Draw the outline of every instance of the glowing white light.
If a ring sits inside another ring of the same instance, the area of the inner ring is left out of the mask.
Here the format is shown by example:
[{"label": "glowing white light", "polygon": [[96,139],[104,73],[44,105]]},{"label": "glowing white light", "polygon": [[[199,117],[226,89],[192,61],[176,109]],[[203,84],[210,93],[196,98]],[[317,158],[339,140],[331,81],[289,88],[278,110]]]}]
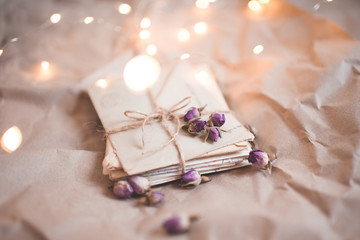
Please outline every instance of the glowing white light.
[{"label": "glowing white light", "polygon": [[140,24],[140,27],[144,29],[147,28],[149,28],[151,25],[151,20],[150,19],[146,17],[147,18],[143,18]]},{"label": "glowing white light", "polygon": [[208,72],[203,70],[201,71],[200,71],[195,75],[197,76],[195,76],[197,80],[201,81],[205,81],[209,76]]},{"label": "glowing white light", "polygon": [[157,80],[159,76],[160,72],[160,65],[157,60],[149,56],[145,55],[140,55],[131,59],[126,65],[124,69],[124,73],[123,74],[125,83],[130,90],[137,91],[141,91],[146,89],[152,86]]},{"label": "glowing white light", "polygon": [[181,55],[180,58],[182,60],[189,59],[190,58],[190,54],[189,53],[185,53]]},{"label": "glowing white light", "polygon": [[190,39],[190,35],[189,31],[186,30],[186,29],[183,29],[179,30],[179,31],[177,35],[178,40],[182,42],[188,41]]},{"label": "glowing white light", "polygon": [[18,41],[18,38],[13,38],[9,41],[11,42],[15,42]]},{"label": "glowing white light", "polygon": [[152,56],[156,54],[157,52],[157,47],[155,45],[151,44],[149,45],[148,45],[146,50],[148,54]]},{"label": "glowing white light", "polygon": [[258,1],[262,4],[267,4],[271,1],[269,0],[260,0]]},{"label": "glowing white light", "polygon": [[95,82],[95,86],[99,87],[100,88],[106,88],[108,84],[106,80],[104,79],[100,79]]},{"label": "glowing white light", "polygon": [[332,2],[334,0],[325,0],[328,2]]},{"label": "glowing white light", "polygon": [[264,49],[263,45],[258,45],[253,48],[253,53],[256,54],[260,54]]},{"label": "glowing white light", "polygon": [[94,18],[89,16],[87,17],[82,21],[86,24],[89,24],[93,22],[94,20]]},{"label": "glowing white light", "polygon": [[216,82],[215,84],[215,79],[209,68],[205,65],[200,65],[195,68],[195,71],[194,76],[198,83],[202,84],[201,85],[209,90],[213,91],[216,87],[215,88]]},{"label": "glowing white light", "polygon": [[132,9],[130,5],[125,3],[123,3],[119,5],[118,10],[120,14],[122,14],[126,15],[130,13]]},{"label": "glowing white light", "polygon": [[205,34],[207,32],[208,26],[205,22],[199,22],[195,24],[194,27],[194,31],[198,34]]},{"label": "glowing white light", "polygon": [[248,6],[251,11],[260,11],[261,9],[261,4],[256,0],[252,0],[248,2]]},{"label": "glowing white light", "polygon": [[150,32],[149,30],[142,30],[141,32],[140,30],[139,37],[141,39],[146,39],[150,38],[151,33]]},{"label": "glowing white light", "polygon": [[2,55],[4,50],[2,49],[0,49],[0,57]]},{"label": "glowing white light", "polygon": [[42,61],[41,64],[40,63],[42,69],[44,70],[48,70],[50,67],[50,63],[47,61]]},{"label": "glowing white light", "polygon": [[55,24],[58,23],[61,19],[61,14],[57,13],[55,13],[51,15],[50,18],[51,23]]},{"label": "glowing white light", "polygon": [[207,0],[197,0],[195,4],[197,8],[202,9],[208,8],[209,6],[209,1]]},{"label": "glowing white light", "polygon": [[17,126],[14,126],[10,128],[2,135],[1,140],[1,146],[6,152],[10,153],[15,151],[21,145],[22,139],[22,134],[20,130]]}]

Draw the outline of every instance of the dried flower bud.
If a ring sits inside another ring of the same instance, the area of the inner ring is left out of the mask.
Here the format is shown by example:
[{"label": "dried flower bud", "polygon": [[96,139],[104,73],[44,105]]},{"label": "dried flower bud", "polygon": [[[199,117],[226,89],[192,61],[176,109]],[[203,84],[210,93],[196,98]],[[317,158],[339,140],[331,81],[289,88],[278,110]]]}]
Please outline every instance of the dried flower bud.
[{"label": "dried flower bud", "polygon": [[113,193],[114,193],[116,197],[121,198],[130,198],[133,193],[134,192],[132,187],[131,186],[128,182],[124,180],[120,180],[115,183],[113,189]]},{"label": "dried flower bud", "polygon": [[219,137],[219,130],[215,127],[210,127],[209,130],[209,136],[208,136],[212,141],[217,142]]},{"label": "dried flower bud", "polygon": [[197,219],[197,217],[189,217],[188,215],[182,214],[178,214],[180,215],[176,215],[164,221],[163,226],[163,227],[168,233],[173,234],[183,233],[188,231],[190,227],[191,222]]},{"label": "dried flower bud", "polygon": [[192,119],[197,118],[201,115],[200,114],[197,108],[194,107],[192,108],[186,113],[184,117],[184,121],[187,122],[191,120]]},{"label": "dried flower bud", "polygon": [[188,132],[192,134],[195,134],[200,132],[205,129],[206,121],[200,120],[196,120],[191,122],[190,121],[188,128]]},{"label": "dried flower bud", "polygon": [[140,195],[142,195],[146,193],[150,188],[150,184],[148,179],[144,177],[140,176],[132,176],[128,178],[128,181],[132,188],[133,188],[134,192]]},{"label": "dried flower bud", "polygon": [[164,197],[165,199],[165,194],[159,192],[155,192],[151,191],[146,194],[146,197],[140,198],[138,202],[138,203],[142,204],[146,204],[150,206],[156,206],[160,205],[163,201]]},{"label": "dried flower bud", "polygon": [[214,126],[219,127],[221,127],[225,122],[225,115],[223,114],[217,113],[215,113],[211,115],[211,120]]},{"label": "dried flower bud", "polygon": [[201,182],[201,176],[199,172],[195,170],[192,170],[188,171],[183,174],[182,173],[181,179],[184,187],[196,186],[200,184]]},{"label": "dried flower bud", "polygon": [[267,153],[261,150],[252,150],[249,154],[249,156],[248,161],[254,165],[254,166],[259,167],[267,167],[269,163],[269,157]]},{"label": "dried flower bud", "polygon": [[164,198],[165,198],[165,194],[158,192],[149,192],[147,195],[147,201],[148,205],[152,206],[156,206],[161,204],[162,203]]}]

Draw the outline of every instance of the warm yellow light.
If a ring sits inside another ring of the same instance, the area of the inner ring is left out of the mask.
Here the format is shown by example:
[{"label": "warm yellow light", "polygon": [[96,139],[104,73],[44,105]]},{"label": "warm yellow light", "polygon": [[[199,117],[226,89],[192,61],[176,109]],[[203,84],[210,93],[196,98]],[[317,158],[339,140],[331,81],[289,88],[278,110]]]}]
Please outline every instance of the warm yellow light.
[{"label": "warm yellow light", "polygon": [[10,128],[2,135],[1,140],[1,146],[5,151],[9,153],[13,152],[18,149],[18,148],[21,144],[22,140],[22,134],[20,130],[17,126],[14,126]]},{"label": "warm yellow light", "polygon": [[58,23],[61,19],[61,14],[57,13],[55,13],[51,15],[50,18],[51,23],[55,24]]},{"label": "warm yellow light", "polygon": [[190,58],[190,54],[189,53],[185,53],[181,55],[180,58],[182,60],[184,60]]},{"label": "warm yellow light", "polygon": [[50,67],[50,63],[47,61],[42,61],[41,64],[40,63],[42,69],[44,70],[48,70]]},{"label": "warm yellow light", "polygon": [[139,38],[144,40],[145,39],[151,38],[150,37],[151,34],[149,30],[142,30],[141,32],[140,30],[139,37]]},{"label": "warm yellow light", "polygon": [[197,0],[195,4],[197,8],[204,9],[209,7],[209,1],[207,0]]},{"label": "warm yellow light", "polygon": [[179,30],[179,31],[177,35],[178,40],[182,42],[188,41],[190,39],[190,35],[189,31],[186,30],[186,29],[183,29]]},{"label": "warm yellow light", "polygon": [[123,75],[126,86],[131,90],[136,91],[142,91],[149,88],[155,83],[159,76],[160,72],[160,65],[157,60],[152,57],[145,55],[140,55],[131,59],[125,66]]},{"label": "warm yellow light", "polygon": [[269,0],[260,0],[258,1],[262,4],[267,4],[271,1]]},{"label": "warm yellow light", "polygon": [[146,18],[143,18],[140,24],[140,27],[144,29],[147,28],[149,28],[151,25],[151,20],[149,18],[145,17]]},{"label": "warm yellow light", "polygon": [[94,18],[89,16],[87,17],[82,21],[86,24],[89,24],[93,22],[94,20]]},{"label": "warm yellow light", "polygon": [[325,0],[328,2],[332,2],[334,0]]},{"label": "warm yellow light", "polygon": [[195,77],[197,77],[195,78],[199,81],[205,81],[209,76],[208,72],[203,70],[198,72],[197,72]]},{"label": "warm yellow light", "polygon": [[205,34],[207,32],[208,26],[205,22],[199,22],[195,24],[194,27],[194,31],[198,34]]},{"label": "warm yellow light", "polygon": [[132,9],[130,5],[125,3],[123,3],[119,5],[118,10],[120,14],[122,14],[126,15],[130,13]]},{"label": "warm yellow light", "polygon": [[95,84],[97,87],[102,88],[106,88],[108,84],[106,80],[104,79],[100,79],[96,81]]},{"label": "warm yellow light", "polygon": [[4,50],[2,49],[0,49],[0,57],[2,55]]},{"label": "warm yellow light", "polygon": [[151,44],[149,45],[148,45],[146,50],[148,54],[152,56],[156,54],[157,52],[157,47],[155,45]]},{"label": "warm yellow light", "polygon": [[264,49],[263,45],[258,45],[253,48],[253,53],[256,54],[260,54]]},{"label": "warm yellow light", "polygon": [[248,6],[251,11],[260,11],[261,9],[261,4],[256,0],[252,0],[248,2]]}]

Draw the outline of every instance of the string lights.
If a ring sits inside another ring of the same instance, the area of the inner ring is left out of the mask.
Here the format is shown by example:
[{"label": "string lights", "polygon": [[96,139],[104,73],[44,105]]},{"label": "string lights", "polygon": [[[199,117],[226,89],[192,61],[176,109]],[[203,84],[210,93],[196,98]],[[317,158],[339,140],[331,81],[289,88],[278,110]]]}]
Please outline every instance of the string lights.
[{"label": "string lights", "polygon": [[180,42],[185,42],[189,40],[190,38],[190,34],[188,30],[184,29],[180,29],[178,32],[177,37]]},{"label": "string lights", "polygon": [[93,22],[94,20],[94,18],[90,16],[86,17],[85,17],[83,21],[85,24],[89,24]]},{"label": "string lights", "polygon": [[206,33],[208,29],[208,25],[204,22],[199,22],[195,24],[193,30],[194,28],[195,33],[200,34],[201,34],[201,35]]},{"label": "string lights", "polygon": [[157,52],[157,47],[153,44],[151,44],[147,46],[146,51],[148,55],[152,56],[156,54]]},{"label": "string lights", "polygon": [[50,63],[47,61],[42,61],[40,65],[43,70],[48,70],[50,67]]},{"label": "string lights", "polygon": [[125,15],[129,14],[132,10],[132,8],[129,4],[123,3],[119,5],[118,10],[119,13]]},{"label": "string lights", "polygon": [[50,22],[54,24],[58,23],[59,21],[60,23],[61,18],[61,14],[59,13],[55,13],[51,15],[50,18]]},{"label": "string lights", "polygon": [[107,86],[108,85],[106,80],[104,79],[100,79],[95,82],[95,86],[99,87],[100,88],[106,88]]},{"label": "string lights", "polygon": [[151,20],[147,17],[146,17],[142,19],[140,23],[140,27],[144,29],[149,28],[151,25]]},{"label": "string lights", "polygon": [[263,45],[258,45],[253,48],[253,53],[257,55],[261,53],[264,49]]},{"label": "string lights", "polygon": [[22,134],[20,129],[16,126],[12,126],[12,127],[5,131],[1,138],[1,146],[3,150],[9,153],[16,151],[18,149],[22,142]]},{"label": "string lights", "polygon": [[[162,51],[155,44],[146,42],[146,44],[133,46],[137,48],[144,48],[142,53],[148,55],[143,55],[136,57],[129,61],[125,68],[124,75],[125,82],[132,89],[139,90],[150,87],[154,82],[160,71],[160,65],[153,56]],[[16,126],[7,130],[3,135],[1,145],[7,152],[15,151],[20,144],[22,139],[21,131]],[[140,21],[135,23],[139,27],[138,40],[146,40],[150,39],[151,35],[150,29],[153,23],[149,17],[144,14],[148,11],[143,11],[143,15]],[[48,60],[43,60],[36,65],[38,70],[37,73],[40,81],[48,80],[53,76],[55,67]],[[202,35],[208,34],[209,28],[209,23],[201,20],[193,23],[192,28],[193,34]],[[270,0],[249,0],[247,5],[249,10],[255,12],[261,12],[266,4],[270,4]],[[64,17],[58,12],[54,12],[37,30],[46,28],[61,22]],[[178,41],[182,43],[187,42],[191,39],[191,35],[189,27],[184,27],[179,29],[174,35]],[[127,3],[120,3],[117,8],[118,13],[122,15],[130,15],[133,9],[131,5]],[[206,9],[217,0],[196,0],[194,6],[199,9]],[[80,19],[80,23],[87,25],[95,22],[99,24],[104,22],[104,19],[100,18],[97,19],[92,16],[87,16]],[[7,52],[6,48],[8,44],[14,43],[18,41],[20,37],[14,37],[0,47],[0,58],[3,58]],[[109,85],[106,79],[99,79],[94,84],[100,88],[105,88]],[[264,51],[264,46],[260,44],[251,49],[253,54],[258,55]],[[185,60],[191,57],[190,53],[185,53],[179,54],[178,60]],[[199,71],[196,75],[198,79],[207,79],[206,72]],[[137,78],[147,78],[152,75],[147,83],[136,81]],[[115,32],[119,32],[126,28],[117,25],[113,29]],[[6,140],[8,139],[16,139],[17,144],[9,144],[6,142],[15,142],[15,140]],[[319,9],[320,5],[318,2],[314,7],[314,10]],[[139,73],[146,73],[145,75],[139,76]],[[332,0],[323,0],[326,2],[332,2]],[[24,37],[30,35],[28,32]],[[13,146],[18,145],[17,148]]]}]

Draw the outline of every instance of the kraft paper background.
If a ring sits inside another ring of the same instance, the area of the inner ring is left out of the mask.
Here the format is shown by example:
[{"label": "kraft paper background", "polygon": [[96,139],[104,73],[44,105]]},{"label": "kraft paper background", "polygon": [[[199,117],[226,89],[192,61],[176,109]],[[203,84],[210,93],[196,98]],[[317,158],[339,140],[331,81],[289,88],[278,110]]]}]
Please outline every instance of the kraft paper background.
[{"label": "kraft paper background", "polygon": [[[271,1],[265,12],[255,15],[248,12],[245,1],[218,1],[204,12],[190,7],[193,1],[160,1],[155,8],[149,8],[148,13],[153,22],[153,41],[158,46],[160,62],[188,51],[194,55],[193,64],[205,63],[213,66],[228,104],[242,123],[248,122],[258,129],[258,147],[279,156],[271,176],[251,167],[211,175],[214,181],[191,190],[182,189],[173,184],[162,186],[156,189],[166,194],[166,203],[160,208],[138,207],[133,200],[118,201],[107,187],[111,184],[106,176],[102,175],[102,162],[105,150],[103,134],[99,132],[100,122],[88,96],[83,92],[84,86],[82,79],[128,50],[127,34],[138,31],[132,27],[133,21],[117,13],[118,1],[43,1],[1,0],[0,5],[0,43],[33,30],[55,12],[62,12],[63,18],[59,24],[37,32],[9,45],[0,59],[0,134],[15,124],[22,130],[23,142],[18,150],[10,154],[0,149],[0,239],[275,239],[358,239],[360,232],[358,221],[360,212],[360,69],[359,22],[352,12],[360,12],[359,1],[317,1],[322,4],[316,13],[311,6],[315,1],[291,1],[308,10],[301,9],[285,1]],[[187,234],[169,237],[161,228],[162,221],[176,211],[199,215],[199,219]],[[168,37],[179,27],[190,26],[200,20],[210,23],[209,36],[197,36],[192,32],[190,43],[169,42]],[[48,79],[39,76],[37,65],[47,59],[52,65],[53,75]],[[86,26],[78,20],[86,16],[104,19]],[[259,44],[264,45],[264,51],[257,56],[251,50]]]}]

